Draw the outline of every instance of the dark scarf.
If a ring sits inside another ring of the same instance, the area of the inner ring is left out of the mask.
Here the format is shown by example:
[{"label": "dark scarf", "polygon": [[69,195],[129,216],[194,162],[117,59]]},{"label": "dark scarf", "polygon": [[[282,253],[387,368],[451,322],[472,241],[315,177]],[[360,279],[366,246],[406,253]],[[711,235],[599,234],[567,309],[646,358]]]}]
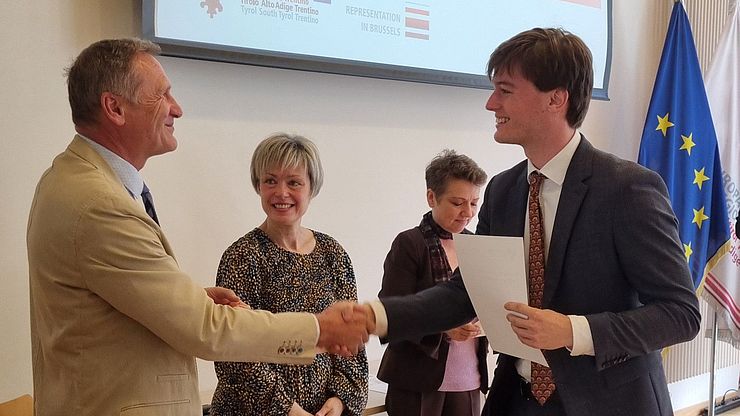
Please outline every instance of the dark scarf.
[{"label": "dark scarf", "polygon": [[438,283],[450,280],[452,273],[447,257],[441,244],[440,239],[452,239],[452,234],[441,227],[433,220],[432,213],[430,210],[423,217],[419,227],[430,255],[431,271],[435,283]]}]

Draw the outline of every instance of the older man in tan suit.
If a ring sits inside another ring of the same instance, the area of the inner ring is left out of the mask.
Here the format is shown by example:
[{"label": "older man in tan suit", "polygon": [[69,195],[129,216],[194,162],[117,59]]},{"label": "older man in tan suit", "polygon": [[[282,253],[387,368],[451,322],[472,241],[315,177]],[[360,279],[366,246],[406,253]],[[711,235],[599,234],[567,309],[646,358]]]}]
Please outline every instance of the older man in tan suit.
[{"label": "older man in tan suit", "polygon": [[160,51],[157,45],[136,39],[98,41],[83,51],[68,71],[68,90],[77,136],[40,179],[31,209],[27,237],[30,283],[35,409],[37,415],[196,415],[201,413],[195,357],[211,360],[254,361],[303,364],[311,362],[318,349],[340,346],[343,353],[354,352],[368,339],[363,318],[344,305],[336,305],[317,315],[305,313],[273,314],[241,307],[239,299],[227,289],[198,287],[179,267],[158,223],[151,198],[139,172],[149,157],[175,150],[174,122],[183,112],[171,94],[169,79],[154,56]]}]

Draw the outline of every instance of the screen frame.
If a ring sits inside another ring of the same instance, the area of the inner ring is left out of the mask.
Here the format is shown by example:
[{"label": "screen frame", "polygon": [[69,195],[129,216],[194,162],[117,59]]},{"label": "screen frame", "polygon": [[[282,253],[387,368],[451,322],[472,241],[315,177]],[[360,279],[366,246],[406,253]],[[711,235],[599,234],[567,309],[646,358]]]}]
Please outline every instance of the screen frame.
[{"label": "screen frame", "polygon": [[[433,84],[481,89],[492,89],[492,85],[487,76],[410,67],[325,57],[212,44],[160,37],[155,36],[155,0],[142,0],[142,32],[144,38],[156,43],[161,47],[163,56],[212,61],[324,73]],[[607,8],[607,45],[604,77],[601,88],[593,88],[592,99],[609,101],[608,88],[611,67],[613,28],[612,0],[604,0]]]}]

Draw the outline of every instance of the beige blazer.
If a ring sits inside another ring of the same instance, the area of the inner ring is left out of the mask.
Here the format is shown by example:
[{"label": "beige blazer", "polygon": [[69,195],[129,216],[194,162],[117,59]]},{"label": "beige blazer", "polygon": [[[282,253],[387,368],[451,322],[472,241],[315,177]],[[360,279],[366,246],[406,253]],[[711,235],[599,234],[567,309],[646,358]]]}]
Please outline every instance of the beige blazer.
[{"label": "beige blazer", "polygon": [[180,270],[171,249],[160,228],[131,196],[105,161],[81,137],[76,137],[64,152],[57,157],[38,183],[30,214],[27,233],[35,410],[37,416],[58,415],[201,415],[201,409],[195,359],[308,364],[314,359],[319,327],[314,317],[306,313],[274,314],[215,305],[206,295],[204,290]]}]

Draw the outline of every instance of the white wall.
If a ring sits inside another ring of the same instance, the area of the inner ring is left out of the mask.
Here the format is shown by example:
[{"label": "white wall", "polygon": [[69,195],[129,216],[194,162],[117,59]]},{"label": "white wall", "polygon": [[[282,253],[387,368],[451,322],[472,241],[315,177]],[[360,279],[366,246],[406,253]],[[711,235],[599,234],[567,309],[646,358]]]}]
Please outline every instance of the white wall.
[{"label": "white wall", "polygon": [[[278,131],[301,133],[315,140],[321,151],[326,173],[325,186],[309,210],[303,225],[331,234],[342,243],[353,259],[361,299],[372,299],[378,291],[383,258],[395,233],[417,224],[425,208],[423,166],[440,150],[448,146],[473,157],[490,174],[495,174],[523,158],[520,148],[495,144],[492,139],[493,116],[483,109],[489,91],[207,62],[163,57],[162,62],[186,115],[175,124],[180,146],[177,152],[150,160],[142,172],[154,194],[163,227],[176,251],[182,268],[201,284],[211,286],[220,255],[226,246],[263,220],[264,215],[248,180],[248,160],[255,145],[268,134]],[[0,17],[1,82],[0,119],[4,131],[0,144],[0,187],[4,215],[0,219],[0,329],[0,402],[32,390],[25,227],[35,184],[53,157],[65,148],[73,134],[62,69],[88,44],[101,38],[140,35],[140,3],[135,0],[38,0],[14,3]],[[614,1],[614,43],[609,102],[595,100],[582,130],[596,146],[631,160],[635,158],[667,21],[655,23],[660,11],[671,5],[637,0]],[[212,389],[216,381],[209,363],[201,363],[201,388]],[[367,351],[371,359],[379,359],[381,350],[376,339],[371,341]]]}]

